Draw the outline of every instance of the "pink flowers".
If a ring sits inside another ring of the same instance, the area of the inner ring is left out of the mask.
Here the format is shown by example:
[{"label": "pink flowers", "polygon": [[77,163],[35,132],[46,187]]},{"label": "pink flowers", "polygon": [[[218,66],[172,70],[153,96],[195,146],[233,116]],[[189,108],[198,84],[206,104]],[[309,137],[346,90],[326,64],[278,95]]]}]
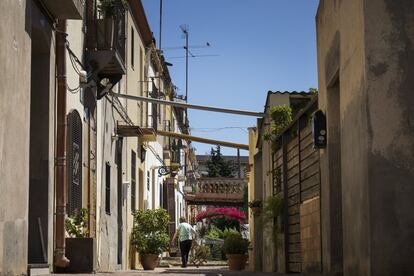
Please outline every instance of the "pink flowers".
[{"label": "pink flowers", "polygon": [[204,219],[224,218],[229,219],[233,219],[237,220],[241,223],[245,223],[244,222],[246,218],[244,212],[240,211],[235,208],[212,208],[205,211],[200,212],[196,217],[197,221],[200,221]]}]

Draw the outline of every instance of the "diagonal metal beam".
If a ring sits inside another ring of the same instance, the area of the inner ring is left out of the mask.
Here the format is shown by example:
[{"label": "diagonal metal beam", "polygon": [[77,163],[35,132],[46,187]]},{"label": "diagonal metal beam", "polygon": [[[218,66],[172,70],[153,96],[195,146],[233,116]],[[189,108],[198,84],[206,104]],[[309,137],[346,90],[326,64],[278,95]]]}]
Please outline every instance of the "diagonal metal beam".
[{"label": "diagonal metal beam", "polygon": [[157,134],[161,136],[166,136],[176,138],[193,141],[203,143],[215,145],[225,146],[226,147],[237,148],[247,150],[249,150],[249,146],[245,144],[241,144],[224,141],[217,140],[200,137],[189,135],[178,133],[163,131],[157,130]]},{"label": "diagonal metal beam", "polygon": [[179,107],[184,108],[203,110],[208,111],[215,112],[232,114],[248,116],[259,117],[261,118],[265,116],[265,113],[242,110],[216,107],[190,104],[181,102],[171,101],[139,96],[135,96],[117,93],[111,92],[107,92],[112,96],[120,98],[123,98],[131,100],[149,102],[158,104],[162,104]]}]

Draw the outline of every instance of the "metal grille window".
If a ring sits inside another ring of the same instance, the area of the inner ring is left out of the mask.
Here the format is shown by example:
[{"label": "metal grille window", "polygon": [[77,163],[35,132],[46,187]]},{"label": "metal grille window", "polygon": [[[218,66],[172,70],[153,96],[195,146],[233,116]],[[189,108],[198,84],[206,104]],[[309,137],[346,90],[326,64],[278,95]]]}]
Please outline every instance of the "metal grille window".
[{"label": "metal grille window", "polygon": [[68,171],[67,172],[68,206],[67,211],[69,215],[73,215],[81,210],[82,206],[82,122],[80,116],[78,112],[74,110],[69,113],[67,118],[68,122],[68,131],[67,129],[68,137],[68,145],[67,154],[68,158],[67,162],[68,166],[67,167]]},{"label": "metal grille window", "polygon": [[159,205],[162,209],[164,207],[163,202],[163,186],[161,182],[159,185]]},{"label": "metal grille window", "polygon": [[134,67],[134,30],[132,26],[131,28],[131,65],[133,69]]},{"label": "metal grille window", "polygon": [[135,212],[136,208],[136,154],[132,149],[131,156],[131,211],[134,212]]},{"label": "metal grille window", "polygon": [[150,178],[150,173],[151,172],[147,171],[147,190],[150,191],[150,185],[151,187]]},{"label": "metal grille window", "polygon": [[[152,126],[156,131],[157,129],[158,123],[157,119],[158,115],[158,105],[154,103],[153,102],[151,106],[152,108]],[[155,84],[153,80],[152,81],[152,90],[151,97],[154,98],[158,98],[158,89]]]},{"label": "metal grille window", "polygon": [[107,161],[106,165],[105,176],[105,210],[107,214],[110,214],[110,201],[111,195],[110,197],[111,185],[111,167],[109,163]]}]

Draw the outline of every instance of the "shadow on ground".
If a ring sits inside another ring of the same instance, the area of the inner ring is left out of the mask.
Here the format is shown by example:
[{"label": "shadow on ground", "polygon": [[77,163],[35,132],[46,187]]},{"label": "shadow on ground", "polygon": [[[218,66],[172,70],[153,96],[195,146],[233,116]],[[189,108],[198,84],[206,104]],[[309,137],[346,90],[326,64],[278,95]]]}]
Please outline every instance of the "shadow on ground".
[{"label": "shadow on ground", "polygon": [[219,268],[207,268],[209,267],[203,268],[204,267],[197,268],[189,267],[187,268],[170,268],[160,272],[160,274],[183,275],[200,275],[213,276],[240,275],[255,275],[259,276],[278,275],[274,273],[257,273],[246,271],[229,271],[227,267]]}]

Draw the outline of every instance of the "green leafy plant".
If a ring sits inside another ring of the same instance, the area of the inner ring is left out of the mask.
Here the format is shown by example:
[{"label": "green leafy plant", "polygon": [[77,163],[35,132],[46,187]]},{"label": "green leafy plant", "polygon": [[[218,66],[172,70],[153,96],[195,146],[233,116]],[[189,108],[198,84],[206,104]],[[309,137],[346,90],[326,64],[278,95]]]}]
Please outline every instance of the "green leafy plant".
[{"label": "green leafy plant", "polygon": [[313,95],[318,95],[318,89],[316,88],[309,88],[309,93]]},{"label": "green leafy plant", "polygon": [[226,254],[246,254],[248,251],[248,241],[242,238],[241,234],[237,233],[233,233],[229,235],[228,235],[224,242],[223,249]]},{"label": "green leafy plant", "polygon": [[223,231],[222,231],[216,227],[213,226],[208,232],[205,236],[205,239],[214,240],[218,240],[222,238],[223,236]]},{"label": "green leafy plant", "polygon": [[283,209],[283,199],[278,195],[276,196],[271,196],[269,197],[264,201],[262,213],[262,222],[266,223],[267,222],[271,222],[272,226],[272,235],[275,249],[277,250],[279,247],[280,242],[279,241],[278,237],[280,233],[280,228],[277,219],[281,214]]},{"label": "green leafy plant", "polygon": [[263,139],[266,141],[270,141],[272,136],[272,133],[267,132],[263,134]]},{"label": "green leafy plant", "polygon": [[126,5],[127,4],[127,0],[100,0],[97,6],[99,12],[105,16],[103,17],[110,17],[115,15],[116,4],[121,3],[122,5]]},{"label": "green leafy plant", "polygon": [[272,134],[277,135],[292,122],[292,108],[286,105],[277,105],[279,106],[274,106],[270,108],[270,115],[272,119],[272,124],[271,128],[272,130]]},{"label": "green leafy plant", "polygon": [[86,208],[81,208],[80,212],[76,212],[76,214],[72,216],[68,216],[65,220],[65,227],[67,235],[72,238],[81,238],[88,237],[89,233],[87,227],[87,225],[88,213]]},{"label": "green leafy plant", "polygon": [[160,254],[168,249],[169,239],[167,232],[167,228],[169,219],[169,215],[165,209],[155,209],[153,210],[149,210],[143,211],[139,210],[134,213],[134,222],[133,226],[131,243],[136,249],[139,253],[144,254]]},{"label": "green leafy plant", "polygon": [[240,233],[237,229],[233,228],[225,228],[223,231],[218,228],[213,226],[210,230],[205,237],[206,239],[215,240],[224,239],[233,234],[240,234]]},{"label": "green leafy plant", "polygon": [[240,234],[239,231],[234,228],[226,228],[223,232],[223,237],[225,240],[228,236],[232,235],[235,235]]},{"label": "green leafy plant", "polygon": [[211,259],[214,260],[224,260],[225,258],[222,246],[222,244],[212,244],[211,246],[210,244]]},{"label": "green leafy plant", "polygon": [[263,133],[263,139],[266,141],[272,141],[271,148],[274,153],[281,145],[280,140],[274,140],[276,136],[280,135],[283,130],[289,126],[292,121],[292,107],[285,105],[279,105],[271,107],[269,112],[271,119],[271,132]]}]

